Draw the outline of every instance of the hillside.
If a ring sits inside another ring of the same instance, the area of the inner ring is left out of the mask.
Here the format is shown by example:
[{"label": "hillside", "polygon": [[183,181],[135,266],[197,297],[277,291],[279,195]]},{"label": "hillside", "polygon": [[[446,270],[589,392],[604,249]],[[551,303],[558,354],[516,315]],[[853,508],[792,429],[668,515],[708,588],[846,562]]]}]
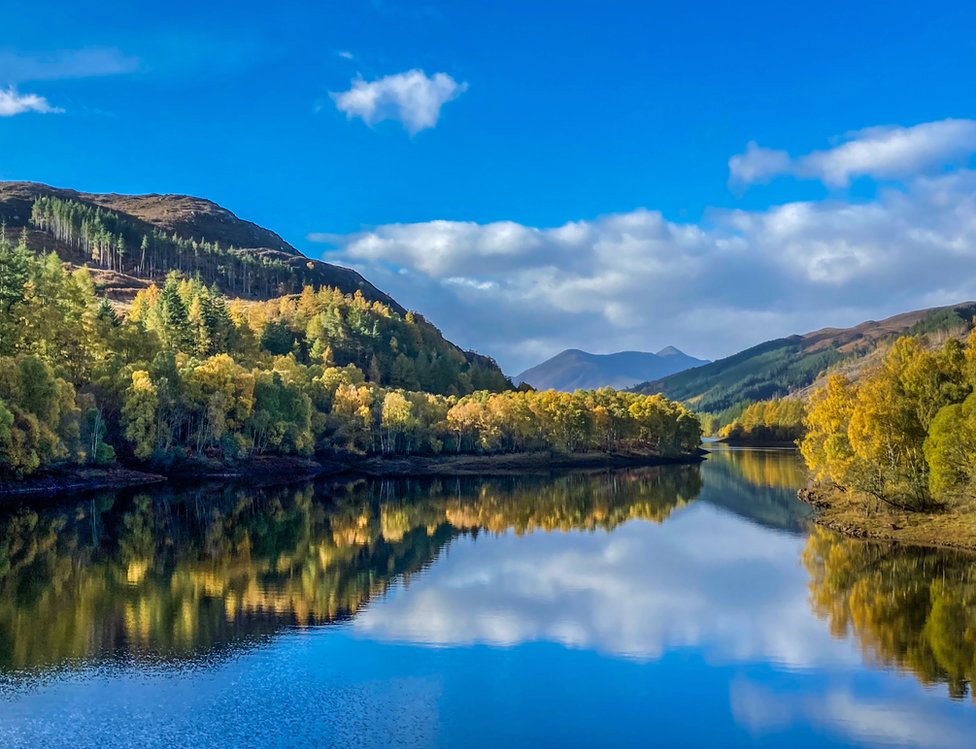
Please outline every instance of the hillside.
[{"label": "hillside", "polygon": [[126,302],[151,282],[160,282],[171,269],[191,275],[199,274],[206,285],[214,284],[229,296],[260,300],[300,291],[303,285],[331,286],[349,295],[359,290],[369,301],[380,301],[402,314],[406,310],[353,270],[309,259],[273,232],[241,218],[209,200],[182,195],[144,195],[90,194],[28,182],[0,182],[0,219],[13,239],[26,227],[29,247],[38,252],[53,251],[72,265],[87,265],[93,270],[98,287],[114,300]]},{"label": "hillside", "polygon": [[709,363],[687,355],[670,345],[656,353],[629,351],[607,354],[594,354],[575,349],[566,350],[544,362],[526,370],[514,378],[515,383],[524,382],[539,390],[553,389],[568,392],[580,389],[595,389],[603,387],[628,388],[640,382],[660,378],[693,367]]},{"label": "hillside", "polygon": [[956,305],[908,312],[879,321],[867,321],[850,328],[825,328],[805,334],[771,340],[712,363],[639,384],[634,390],[641,393],[660,393],[685,403],[701,413],[719,412],[740,404],[785,396],[809,387],[829,368],[856,370],[858,363],[901,334],[961,334],[968,330],[976,310],[976,302],[966,302]]},{"label": "hillside", "polygon": [[[124,307],[154,283],[162,287],[168,273],[175,270],[221,292],[225,297],[254,301],[274,299],[300,293],[305,286],[334,288],[346,295],[361,293],[367,302],[383,304],[401,322],[408,311],[353,270],[309,259],[273,232],[245,220],[209,200],[182,195],[132,195],[83,193],[29,182],[0,182],[0,223],[5,223],[8,239],[15,242],[26,228],[28,248],[37,253],[54,252],[73,267],[86,266],[91,270],[97,293]],[[419,342],[409,355],[431,363],[440,358],[437,390],[447,390],[449,381],[464,390],[471,387],[454,381],[461,372],[469,372],[479,385],[491,381],[493,389],[506,380],[492,358],[464,350],[443,338],[439,330],[418,314],[410,315],[411,338]],[[354,355],[337,363],[355,363],[365,371],[375,356],[383,367],[397,355],[371,330]],[[293,331],[292,344],[304,346],[305,331]],[[401,330],[401,346],[407,343]],[[332,347],[339,354],[339,342]]]}]

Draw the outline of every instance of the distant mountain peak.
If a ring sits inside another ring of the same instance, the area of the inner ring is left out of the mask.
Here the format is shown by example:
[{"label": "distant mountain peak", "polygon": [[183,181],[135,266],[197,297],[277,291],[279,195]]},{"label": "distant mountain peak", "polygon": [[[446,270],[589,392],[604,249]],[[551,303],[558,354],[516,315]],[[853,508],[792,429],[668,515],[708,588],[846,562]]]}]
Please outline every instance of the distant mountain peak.
[{"label": "distant mountain peak", "polygon": [[657,353],[634,351],[624,351],[607,354],[594,354],[578,349],[567,349],[536,366],[526,370],[514,378],[515,383],[524,382],[538,389],[554,389],[568,392],[579,389],[597,389],[602,387],[627,388],[647,379],[647,373],[656,373],[652,377],[661,378],[708,362],[688,356],[671,345]]},{"label": "distant mountain peak", "polygon": [[656,352],[656,355],[660,357],[677,356],[687,356],[682,351],[671,345],[669,345]]}]

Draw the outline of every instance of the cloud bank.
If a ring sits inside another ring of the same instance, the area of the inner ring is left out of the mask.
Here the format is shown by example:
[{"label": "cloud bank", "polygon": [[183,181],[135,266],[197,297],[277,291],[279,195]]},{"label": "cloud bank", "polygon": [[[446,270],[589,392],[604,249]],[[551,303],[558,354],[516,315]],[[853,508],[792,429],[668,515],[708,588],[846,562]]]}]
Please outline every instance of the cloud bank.
[{"label": "cloud bank", "polygon": [[774,337],[809,331],[828,325],[849,325],[905,311],[976,298],[976,171],[959,169],[936,176],[922,175],[883,189],[871,201],[834,200],[795,202],[759,210],[713,210],[701,223],[675,223],[653,210],[642,209],[547,227],[532,227],[513,222],[480,223],[448,221],[387,225],[331,240],[339,249],[328,257],[353,266],[408,307],[422,311],[454,341],[494,356],[510,374],[572,346],[600,353],[626,349],[655,350],[671,343],[695,356],[718,358]]},{"label": "cloud bank", "polygon": [[414,134],[422,130],[435,127],[439,119],[442,106],[467,91],[467,83],[459,83],[446,73],[436,73],[430,78],[421,70],[415,69],[387,76],[374,81],[367,81],[361,78],[354,79],[348,91],[330,94],[338,109],[346,114],[349,119],[358,117],[370,126],[387,119],[399,121],[409,133]]}]

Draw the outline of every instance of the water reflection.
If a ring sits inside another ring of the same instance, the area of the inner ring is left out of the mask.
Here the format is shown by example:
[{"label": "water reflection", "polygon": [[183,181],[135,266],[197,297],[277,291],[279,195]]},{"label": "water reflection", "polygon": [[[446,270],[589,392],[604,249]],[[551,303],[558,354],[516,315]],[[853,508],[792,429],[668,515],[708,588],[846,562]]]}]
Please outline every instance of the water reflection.
[{"label": "water reflection", "polygon": [[353,631],[370,640],[443,646],[513,646],[531,642],[555,642],[567,647],[647,662],[677,648],[697,648],[713,663],[764,661],[793,669],[812,668],[847,656],[837,653],[827,629],[810,615],[803,569],[797,565],[800,541],[792,535],[772,533],[742,518],[698,502],[661,526],[631,522],[608,534],[546,535],[525,543],[509,534],[485,543],[459,542],[451,546],[450,564],[436,565],[406,590],[395,590],[385,601],[362,612],[352,624]]},{"label": "water reflection", "polygon": [[714,444],[710,446],[711,453],[703,466],[704,484],[701,500],[729,510],[751,521],[772,528],[805,533],[812,508],[796,500],[796,491],[806,485],[808,478],[806,469],[796,450],[778,449],[746,449]]},{"label": "water reflection", "polygon": [[563,477],[484,480],[366,482],[282,489],[204,488],[176,493],[105,495],[53,511],[24,510],[0,520],[0,670],[22,670],[108,657],[183,658],[212,654],[223,647],[272,633],[284,626],[319,624],[349,618],[397,579],[406,579],[431,563],[452,537],[483,531],[525,533],[534,531],[611,529],[635,517],[660,522],[699,495],[702,480],[697,466]]},{"label": "water reflection", "polygon": [[817,615],[828,622],[831,631],[837,638],[853,633],[866,657],[877,663],[890,664],[909,671],[925,684],[945,683],[952,698],[966,697],[976,673],[976,566],[972,556],[943,550],[909,549],[854,540],[817,528],[811,532],[802,558],[810,576],[811,603]]},{"label": "water reflection", "polygon": [[[54,709],[71,718],[76,743],[102,745],[130,711],[154,704],[158,720],[171,723],[167,700],[194,700],[213,715],[211,745],[227,744],[223,716],[233,712],[246,739],[257,704],[266,716],[292,715],[294,732],[347,737],[336,745],[363,743],[363,725],[377,726],[377,699],[399,713],[422,704],[427,745],[465,745],[471,734],[463,710],[444,708],[447,699],[532,721],[548,707],[531,702],[566,689],[550,737],[585,731],[584,715],[631,707],[635,728],[613,734],[625,743],[642,735],[636,728],[649,700],[669,711],[692,705],[710,714],[709,746],[794,740],[800,735],[815,747],[824,734],[858,745],[965,746],[974,720],[944,696],[965,697],[976,672],[976,568],[967,555],[880,547],[810,528],[794,490],[806,480],[795,453],[720,449],[700,466],[533,478],[339,482],[283,488],[213,487],[97,496],[49,509],[27,509],[0,517],[0,744],[36,746]],[[661,716],[660,734],[678,744],[689,723]],[[324,719],[303,721],[319,702],[337,706],[328,720],[352,722],[341,731]],[[455,741],[428,730],[432,723],[445,731],[457,715]],[[505,734],[481,722],[481,735],[503,741]]]}]

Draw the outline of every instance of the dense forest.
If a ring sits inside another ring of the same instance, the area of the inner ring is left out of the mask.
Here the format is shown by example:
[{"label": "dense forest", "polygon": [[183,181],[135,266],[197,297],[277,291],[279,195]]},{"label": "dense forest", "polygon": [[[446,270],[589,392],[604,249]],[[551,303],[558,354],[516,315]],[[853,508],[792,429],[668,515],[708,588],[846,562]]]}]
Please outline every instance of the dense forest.
[{"label": "dense forest", "polygon": [[939,349],[928,348],[919,337],[904,337],[897,340],[878,365],[853,382],[839,374],[832,375],[811,398],[806,419],[807,434],[800,449],[817,479],[855,490],[867,498],[901,509],[919,511],[941,506],[972,509],[976,481],[976,333],[972,333],[966,344],[951,338]]},{"label": "dense forest", "polygon": [[687,403],[701,413],[715,413],[739,407],[752,402],[780,398],[810,384],[824,371],[844,358],[843,354],[833,349],[807,351],[801,336],[796,336],[766,342],[721,360],[672,375],[659,381],[639,385],[634,389],[639,392],[663,392],[672,397]]},{"label": "dense forest", "polygon": [[22,238],[17,244],[0,235],[0,474],[22,478],[45,466],[136,460],[159,466],[196,460],[235,461],[257,454],[310,455],[321,450],[384,454],[492,453],[527,451],[641,450],[660,455],[686,454],[697,448],[701,425],[688,410],[662,397],[603,391],[573,393],[515,391],[491,360],[459,351],[420,317],[323,286],[263,302],[227,301],[217,288],[174,272],[163,283],[140,292],[124,315],[98,296],[86,268],[68,272],[57,255],[36,256]]}]

